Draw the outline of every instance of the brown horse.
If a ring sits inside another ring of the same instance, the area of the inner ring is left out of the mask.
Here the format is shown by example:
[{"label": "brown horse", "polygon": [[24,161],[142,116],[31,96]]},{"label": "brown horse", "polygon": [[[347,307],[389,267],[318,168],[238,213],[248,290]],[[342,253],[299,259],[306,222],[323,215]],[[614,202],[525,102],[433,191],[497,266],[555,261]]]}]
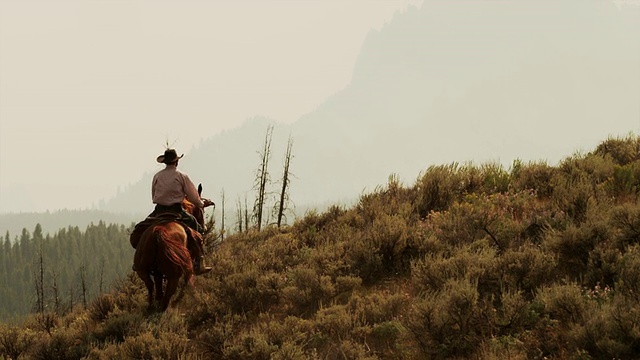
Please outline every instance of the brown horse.
[{"label": "brown horse", "polygon": [[[202,247],[200,235],[193,230],[185,227],[173,213],[157,215],[155,219],[151,221],[152,225],[144,225],[150,218],[137,225],[142,225],[139,231],[143,231],[141,235],[135,235],[136,229],[131,237],[132,245],[136,250],[134,257],[134,270],[147,286],[149,307],[151,309],[153,305],[153,291],[155,285],[156,299],[160,305],[160,310],[165,311],[168,307],[171,298],[177,290],[180,278],[184,278],[184,285],[175,302],[179,301],[184,294],[184,287],[191,285],[194,271],[190,249],[188,242],[189,237],[196,240],[200,245],[192,244],[198,248]],[[181,205],[184,210],[195,217],[197,222],[204,226],[204,210],[195,206],[185,198]],[[163,281],[166,277],[167,283],[163,293]],[[202,186],[198,185],[198,196],[202,191]],[[157,217],[164,218],[159,222],[155,222]],[[203,255],[202,248],[197,253]],[[210,205],[214,205],[211,201]]]},{"label": "brown horse", "polygon": [[[161,311],[165,311],[168,307],[171,298],[178,287],[180,278],[184,277],[184,286],[190,285],[194,271],[190,254],[187,248],[187,235],[183,226],[177,222],[168,220],[151,226],[144,232],[136,249],[134,257],[134,266],[138,275],[146,285],[148,292],[149,309],[153,308],[153,292],[155,284],[156,299],[159,303]],[[163,276],[167,281],[166,288],[163,293]],[[182,297],[184,289],[183,289],[176,301]]]}]

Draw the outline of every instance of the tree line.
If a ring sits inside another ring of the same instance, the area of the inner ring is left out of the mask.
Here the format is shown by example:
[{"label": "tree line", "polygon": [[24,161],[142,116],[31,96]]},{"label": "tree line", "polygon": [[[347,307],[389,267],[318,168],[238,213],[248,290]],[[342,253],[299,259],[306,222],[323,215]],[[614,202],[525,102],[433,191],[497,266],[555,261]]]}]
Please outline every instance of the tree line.
[{"label": "tree line", "polygon": [[131,268],[133,249],[128,241],[129,229],[123,225],[109,224],[99,220],[98,224],[89,224],[83,232],[78,226],[63,228],[53,235],[44,235],[40,224],[36,225],[32,234],[25,227],[20,235],[12,239],[8,230],[1,240],[0,253],[0,281],[3,285],[0,289],[0,321],[18,320],[30,312],[53,312],[62,313],[75,306],[84,306],[95,297],[108,289],[116,279],[124,277]]}]

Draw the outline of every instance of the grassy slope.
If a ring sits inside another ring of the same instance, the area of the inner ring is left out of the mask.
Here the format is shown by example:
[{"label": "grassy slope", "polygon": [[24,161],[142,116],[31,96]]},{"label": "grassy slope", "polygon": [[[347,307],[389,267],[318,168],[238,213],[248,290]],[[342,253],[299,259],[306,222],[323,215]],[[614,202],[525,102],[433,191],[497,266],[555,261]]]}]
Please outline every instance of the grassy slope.
[{"label": "grassy slope", "polygon": [[508,172],[496,165],[466,166],[451,165],[430,167],[412,187],[404,187],[391,178],[388,184],[365,196],[352,208],[333,207],[321,214],[311,213],[286,229],[269,229],[230,236],[209,255],[214,272],[196,280],[195,286],[180,303],[164,314],[146,314],[142,285],[134,276],[91,304],[88,310],[76,309],[68,314],[36,314],[20,326],[4,326],[0,332],[0,353],[38,358],[104,358],[337,359],[377,359],[450,358],[513,359],[550,358],[556,359],[629,358],[640,352],[640,208],[637,201],[640,188],[640,138],[608,139],[590,154],[570,157],[555,168],[543,163],[517,164]]}]

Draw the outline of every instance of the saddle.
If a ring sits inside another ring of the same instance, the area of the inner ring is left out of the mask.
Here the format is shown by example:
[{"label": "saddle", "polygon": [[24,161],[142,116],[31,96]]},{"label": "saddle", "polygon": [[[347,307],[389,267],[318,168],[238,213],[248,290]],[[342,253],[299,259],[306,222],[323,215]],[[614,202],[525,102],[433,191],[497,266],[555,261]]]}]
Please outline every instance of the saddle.
[{"label": "saddle", "polygon": [[193,229],[185,222],[179,213],[166,212],[147,217],[147,218],[135,225],[133,230],[130,235],[130,242],[133,248],[136,248],[144,232],[153,225],[164,222],[173,221],[177,222],[182,225],[187,235],[187,242],[188,246],[201,246],[202,236],[197,231]]}]

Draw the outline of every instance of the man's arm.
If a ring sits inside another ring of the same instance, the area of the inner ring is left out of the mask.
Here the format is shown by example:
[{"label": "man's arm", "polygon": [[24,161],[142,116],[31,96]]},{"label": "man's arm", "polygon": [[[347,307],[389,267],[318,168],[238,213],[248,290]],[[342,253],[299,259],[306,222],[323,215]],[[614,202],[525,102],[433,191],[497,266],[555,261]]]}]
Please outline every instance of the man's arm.
[{"label": "man's arm", "polygon": [[196,206],[200,208],[204,208],[205,204],[200,197],[194,184],[191,180],[186,174],[182,174],[184,182],[184,190],[188,200]]}]

